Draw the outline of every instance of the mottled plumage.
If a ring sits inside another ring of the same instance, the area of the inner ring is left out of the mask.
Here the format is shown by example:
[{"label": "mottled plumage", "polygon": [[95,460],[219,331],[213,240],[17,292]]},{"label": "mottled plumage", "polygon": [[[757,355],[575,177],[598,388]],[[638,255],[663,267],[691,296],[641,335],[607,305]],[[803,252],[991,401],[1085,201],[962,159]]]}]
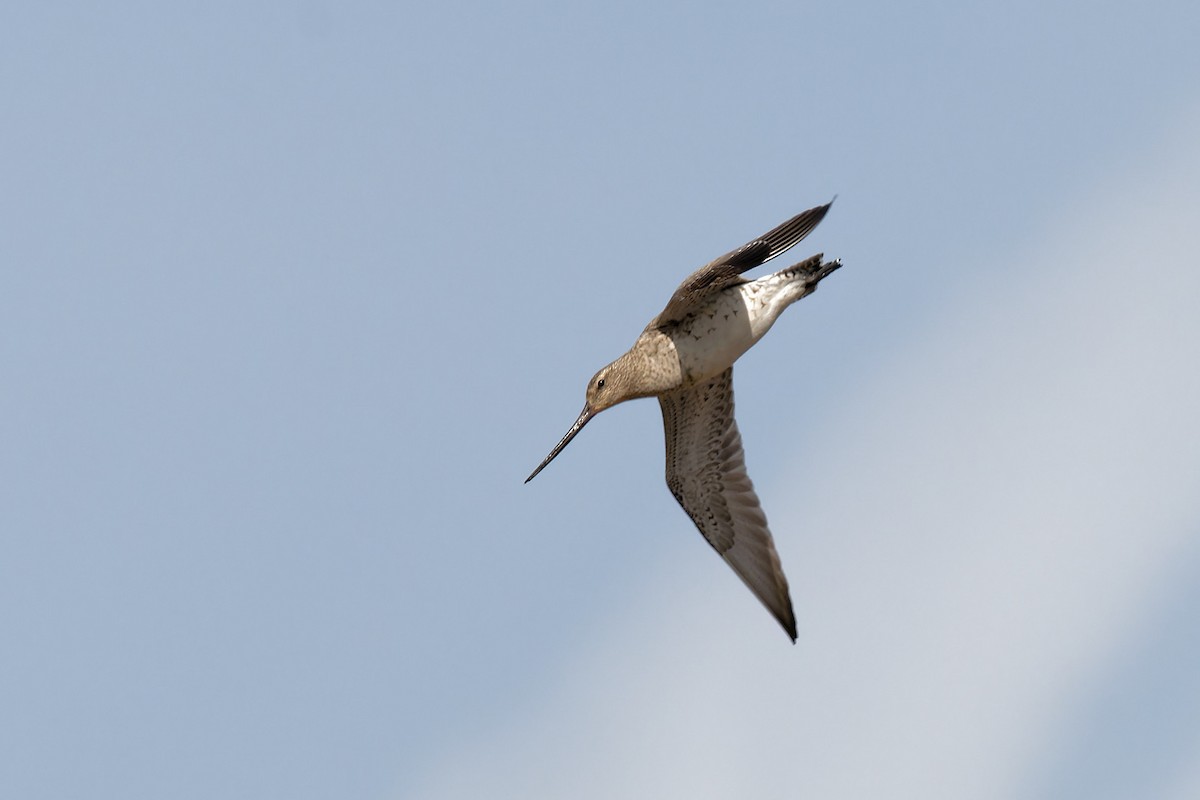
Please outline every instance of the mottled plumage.
[{"label": "mottled plumage", "polygon": [[745,468],[743,448],[733,412],[732,363],[768,331],[785,308],[815,290],[820,280],[841,266],[839,261],[825,262],[819,253],[789,268],[753,281],[741,277],[743,273],[779,255],[803,239],[827,214],[829,204],[805,211],[772,230],[700,268],[679,286],[662,312],[650,322],[629,351],[597,373],[588,384],[586,406],[568,432],[526,481],[532,480],[597,413],[625,400],[654,396],[661,402],[666,443],[666,479],[669,489],[703,535],[795,641],[796,627],[788,587],[765,517]]}]

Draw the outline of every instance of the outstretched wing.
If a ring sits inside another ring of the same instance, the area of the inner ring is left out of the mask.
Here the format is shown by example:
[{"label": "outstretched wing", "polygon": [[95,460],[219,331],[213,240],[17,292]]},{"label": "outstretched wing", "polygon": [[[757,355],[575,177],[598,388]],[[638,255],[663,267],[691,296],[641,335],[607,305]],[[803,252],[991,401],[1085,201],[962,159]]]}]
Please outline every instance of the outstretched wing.
[{"label": "outstretched wing", "polygon": [[780,623],[793,641],[796,637],[796,625],[788,587],[763,511],[745,469],[743,447],[734,417],[732,367],[706,383],[660,395],[666,442],[666,481],[672,493],[706,539]]},{"label": "outstretched wing", "polygon": [[650,324],[651,328],[679,320],[711,294],[741,282],[741,274],[781,254],[805,238],[820,223],[832,204],[827,204],[804,211],[761,236],[718,258],[691,274],[677,289],[663,311]]}]

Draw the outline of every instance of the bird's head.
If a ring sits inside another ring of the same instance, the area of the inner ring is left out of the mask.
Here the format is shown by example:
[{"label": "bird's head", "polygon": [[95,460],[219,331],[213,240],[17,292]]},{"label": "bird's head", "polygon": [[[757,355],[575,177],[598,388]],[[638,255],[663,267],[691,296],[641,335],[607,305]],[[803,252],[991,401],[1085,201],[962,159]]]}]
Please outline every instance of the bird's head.
[{"label": "bird's head", "polygon": [[627,354],[599,370],[590,380],[587,387],[585,406],[573,425],[545,459],[526,480],[527,484],[558,455],[590,420],[599,413],[621,402],[646,395],[635,390],[636,383],[631,364],[630,354]]}]

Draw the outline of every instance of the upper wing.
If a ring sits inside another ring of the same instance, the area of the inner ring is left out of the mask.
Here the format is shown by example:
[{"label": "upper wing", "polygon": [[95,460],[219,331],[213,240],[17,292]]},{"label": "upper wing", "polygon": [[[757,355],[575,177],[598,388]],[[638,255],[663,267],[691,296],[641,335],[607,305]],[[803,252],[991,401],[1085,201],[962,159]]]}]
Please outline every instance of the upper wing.
[{"label": "upper wing", "polygon": [[691,309],[709,295],[741,281],[741,274],[783,253],[807,236],[825,216],[833,201],[827,204],[807,210],[738,248],[714,260],[693,273],[678,287],[663,312],[649,324],[653,327],[682,319]]},{"label": "upper wing", "polygon": [[745,469],[743,448],[733,412],[732,367],[706,383],[660,395],[666,441],[666,481],[671,492],[707,540],[781,624],[792,640],[796,640],[796,625],[788,587],[763,511]]}]

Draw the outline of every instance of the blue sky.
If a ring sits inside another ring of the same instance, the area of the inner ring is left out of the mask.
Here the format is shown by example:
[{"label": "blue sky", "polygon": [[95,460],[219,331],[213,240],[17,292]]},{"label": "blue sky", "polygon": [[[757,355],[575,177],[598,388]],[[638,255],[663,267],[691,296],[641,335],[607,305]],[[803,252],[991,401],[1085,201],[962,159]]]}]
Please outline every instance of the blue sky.
[{"label": "blue sky", "polygon": [[[1200,563],[1199,289],[1200,81],[1190,3],[1098,10],[1091,4],[453,4],[308,4],[11,4],[0,12],[0,213],[0,794],[15,797],[902,797],[1191,798],[1200,794],[1200,635],[1194,622]],[[749,465],[792,585],[800,636],[795,647],[696,533],[663,486],[661,421],[654,402],[627,403],[602,415],[531,485],[521,484],[578,413],[587,376],[622,352],[690,270],[797,212],[838,195],[833,210],[795,256],[822,251],[847,265],[789,313],[737,366],[738,413]]]}]

